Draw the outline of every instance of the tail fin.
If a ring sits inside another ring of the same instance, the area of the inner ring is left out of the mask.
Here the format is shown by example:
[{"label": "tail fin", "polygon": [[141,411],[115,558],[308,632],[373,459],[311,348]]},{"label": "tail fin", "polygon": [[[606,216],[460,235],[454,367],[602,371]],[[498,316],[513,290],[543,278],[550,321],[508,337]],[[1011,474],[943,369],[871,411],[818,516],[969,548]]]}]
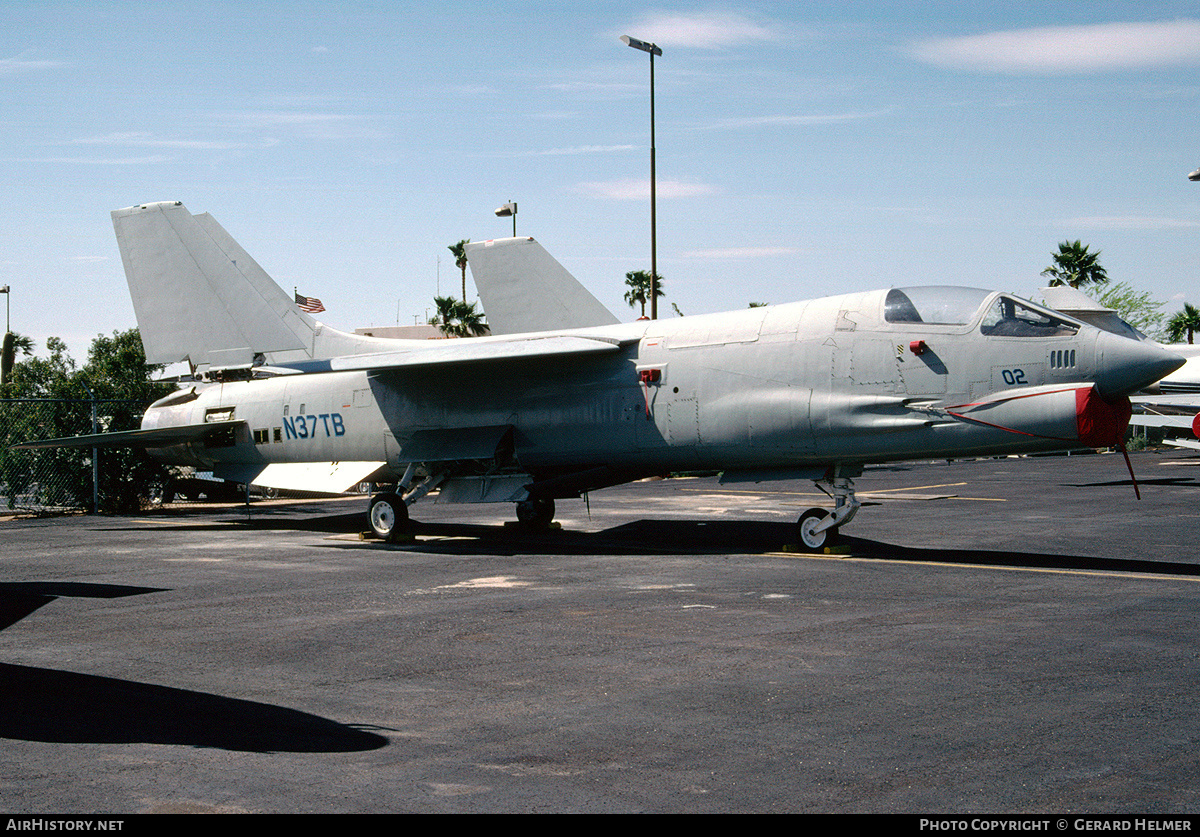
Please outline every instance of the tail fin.
[{"label": "tail fin", "polygon": [[273,362],[309,359],[376,350],[383,341],[328,329],[298,309],[294,302],[213,218],[207,214],[194,216],[179,202],[156,202],[113,211],[112,219],[148,362],[171,363],[186,360],[201,371],[251,366],[258,354]]},{"label": "tail fin", "polygon": [[510,334],[609,325],[620,322],[533,238],[523,237],[467,244],[468,261],[492,334]]}]

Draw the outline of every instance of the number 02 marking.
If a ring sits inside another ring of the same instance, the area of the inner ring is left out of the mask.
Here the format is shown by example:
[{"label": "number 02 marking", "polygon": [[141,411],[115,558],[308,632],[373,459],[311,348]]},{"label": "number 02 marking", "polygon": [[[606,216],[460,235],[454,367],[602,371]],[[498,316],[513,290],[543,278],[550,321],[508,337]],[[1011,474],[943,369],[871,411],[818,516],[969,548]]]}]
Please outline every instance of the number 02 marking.
[{"label": "number 02 marking", "polygon": [[1002,371],[1002,377],[1005,383],[1009,385],[1021,385],[1027,383],[1025,373],[1022,369],[1006,369]]}]

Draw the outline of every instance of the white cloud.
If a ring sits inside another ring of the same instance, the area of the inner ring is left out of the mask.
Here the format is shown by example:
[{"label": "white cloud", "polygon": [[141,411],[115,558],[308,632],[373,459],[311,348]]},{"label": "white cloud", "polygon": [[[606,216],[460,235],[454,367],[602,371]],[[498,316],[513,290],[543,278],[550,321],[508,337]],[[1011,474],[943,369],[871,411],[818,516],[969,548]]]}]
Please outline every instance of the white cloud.
[{"label": "white cloud", "polygon": [[682,256],[686,258],[713,259],[732,259],[765,258],[796,254],[801,251],[796,248],[786,247],[736,247],[728,248],[697,250],[684,252]]},{"label": "white cloud", "polygon": [[[597,182],[587,182],[579,184],[579,189],[595,197],[617,200],[648,200],[650,195],[650,180],[629,180]],[[667,199],[708,195],[716,192],[715,188],[707,184],[676,181],[658,181],[656,185],[656,194],[658,198]]]},{"label": "white cloud", "polygon": [[827,125],[872,118],[882,115],[889,111],[876,111],[874,112],[855,112],[836,114],[781,114],[750,117],[724,119],[712,124],[709,128],[720,129],[780,125],[805,126]]},{"label": "white cloud", "polygon": [[35,70],[56,68],[66,66],[66,62],[46,60],[35,60],[27,58],[31,51],[27,51],[13,57],[0,59],[0,75],[4,75]]},{"label": "white cloud", "polygon": [[909,51],[917,59],[937,66],[986,72],[1067,74],[1200,63],[1200,20],[1181,19],[1173,21],[1142,23],[1113,23],[1079,26],[1050,27],[996,32],[973,36],[924,40],[912,44]]},{"label": "white cloud", "polygon": [[1192,220],[1144,216],[1094,216],[1069,219],[1059,222],[1055,226],[1091,230],[1150,230],[1191,229],[1200,227],[1200,221]]},{"label": "white cloud", "polygon": [[44,158],[7,158],[4,162],[51,164],[113,165],[117,166],[132,165],[150,165],[171,162],[173,158],[161,155],[143,157],[119,158],[54,157]]},{"label": "white cloud", "polygon": [[641,40],[652,42],[666,50],[675,47],[688,47],[704,49],[720,49],[747,43],[776,40],[779,36],[774,30],[743,15],[730,12],[700,12],[675,14],[659,13],[647,15],[630,25],[626,33]]},{"label": "white cloud", "polygon": [[606,153],[635,150],[641,147],[634,145],[590,145],[586,146],[577,146],[525,152],[522,156],[569,156],[599,153]]},{"label": "white cloud", "polygon": [[[227,150],[247,147],[245,143],[196,140],[176,140],[160,139],[147,132],[120,132],[102,136],[74,139],[71,144],[134,147],[149,147],[172,148],[195,150]],[[265,141],[266,145],[274,144],[274,141]]]}]

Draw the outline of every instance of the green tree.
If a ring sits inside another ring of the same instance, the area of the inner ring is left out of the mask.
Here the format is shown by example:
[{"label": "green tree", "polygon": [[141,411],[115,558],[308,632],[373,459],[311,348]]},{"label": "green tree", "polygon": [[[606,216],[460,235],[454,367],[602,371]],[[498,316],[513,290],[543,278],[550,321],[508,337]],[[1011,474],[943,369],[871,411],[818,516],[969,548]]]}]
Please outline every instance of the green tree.
[{"label": "green tree", "polygon": [[1154,340],[1159,340],[1165,337],[1163,322],[1167,316],[1162,309],[1163,303],[1153,298],[1150,293],[1137,291],[1128,283],[1124,281],[1107,285],[1103,291],[1096,295],[1096,302],[1117,312],[1118,316],[1136,329]]},{"label": "green tree", "polygon": [[[59,337],[47,339],[48,357],[32,357],[15,364],[10,381],[0,388],[0,395],[9,399],[57,399],[41,403],[26,401],[0,403],[0,427],[5,437],[0,443],[0,480],[4,484],[10,508],[18,498],[37,486],[48,504],[92,507],[91,449],[58,448],[35,451],[8,451],[9,445],[31,440],[91,433],[91,397],[96,397],[99,430],[136,430],[147,405],[173,391],[171,384],[155,383],[150,378],[163,367],[147,364],[137,329],[96,337],[89,350],[87,363],[80,369]],[[151,459],[140,449],[112,448],[99,450],[99,505],[103,512],[134,511],[149,500],[151,488],[167,480],[169,469]],[[59,477],[53,484],[35,486],[33,462],[36,457],[38,474],[52,472]]]},{"label": "green tree", "polygon": [[1099,263],[1100,252],[1091,253],[1087,247],[1078,240],[1072,242],[1063,242],[1059,244],[1059,251],[1053,255],[1053,264],[1042,271],[1041,275],[1051,277],[1050,286],[1067,285],[1076,289],[1089,284],[1100,285],[1109,281],[1106,271]]},{"label": "green tree", "polygon": [[476,309],[475,303],[466,303],[451,296],[434,297],[437,314],[429,319],[429,324],[437,326],[445,336],[462,337],[480,336],[489,332],[483,314]]},{"label": "green tree", "polygon": [[454,256],[456,266],[460,268],[462,275],[462,295],[461,299],[465,302],[466,298],[466,270],[468,263],[468,258],[465,249],[470,240],[461,240],[455,244],[447,246]]},{"label": "green tree", "polygon": [[[640,304],[640,317],[645,318],[645,307],[651,296],[651,273],[647,271],[632,271],[626,273],[626,284],[629,289],[624,296],[625,300],[631,307]],[[663,286],[664,281],[660,274],[657,278],[656,297],[660,298],[664,296]]]},{"label": "green tree", "polygon": [[1169,341],[1175,343],[1181,342],[1185,334],[1187,344],[1193,344],[1195,332],[1200,331],[1200,310],[1189,303],[1184,303],[1183,310],[1172,316],[1167,322],[1167,332]]}]

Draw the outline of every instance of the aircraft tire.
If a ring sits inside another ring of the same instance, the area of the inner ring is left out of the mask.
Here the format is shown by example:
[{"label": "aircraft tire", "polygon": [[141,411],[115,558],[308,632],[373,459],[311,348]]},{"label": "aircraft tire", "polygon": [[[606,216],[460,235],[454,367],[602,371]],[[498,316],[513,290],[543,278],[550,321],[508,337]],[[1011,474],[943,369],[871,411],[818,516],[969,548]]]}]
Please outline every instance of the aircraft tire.
[{"label": "aircraft tire", "polygon": [[371,501],[369,509],[369,522],[373,533],[381,539],[387,542],[394,542],[400,534],[405,533],[409,526],[408,509],[402,498],[392,493],[382,493],[374,496]]},{"label": "aircraft tire", "polygon": [[832,527],[820,532],[813,531],[815,525],[822,521],[829,513],[826,509],[818,508],[810,508],[800,516],[797,527],[800,544],[807,552],[819,552],[825,547],[831,545],[836,541],[838,534],[838,527]]},{"label": "aircraft tire", "polygon": [[533,529],[544,529],[554,520],[555,506],[553,499],[540,498],[527,500],[517,503],[516,510],[518,521],[522,526]]}]

